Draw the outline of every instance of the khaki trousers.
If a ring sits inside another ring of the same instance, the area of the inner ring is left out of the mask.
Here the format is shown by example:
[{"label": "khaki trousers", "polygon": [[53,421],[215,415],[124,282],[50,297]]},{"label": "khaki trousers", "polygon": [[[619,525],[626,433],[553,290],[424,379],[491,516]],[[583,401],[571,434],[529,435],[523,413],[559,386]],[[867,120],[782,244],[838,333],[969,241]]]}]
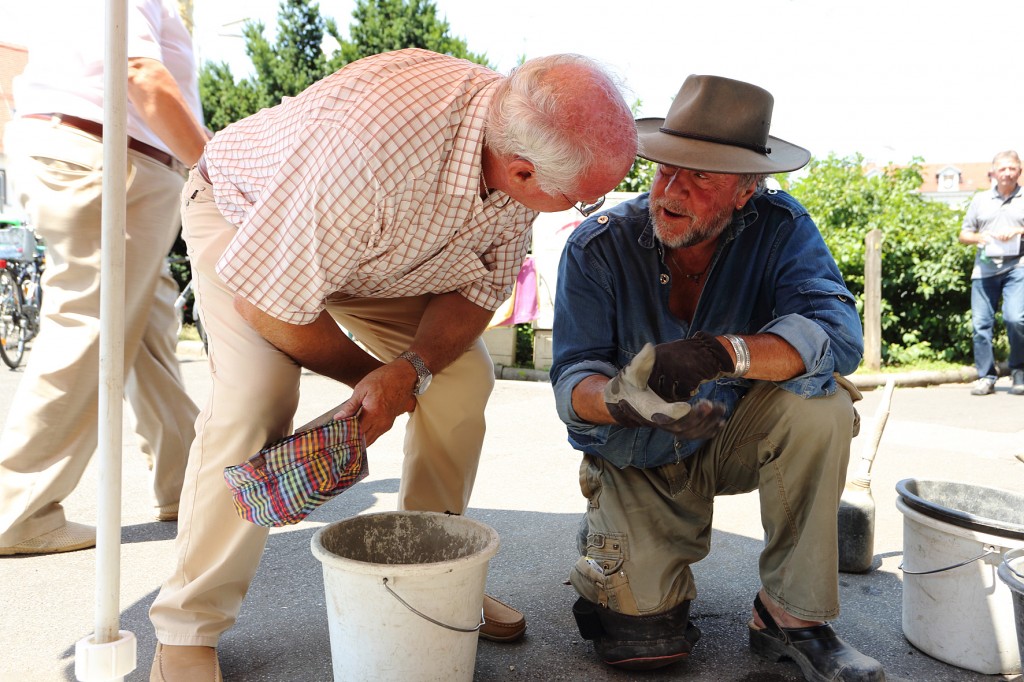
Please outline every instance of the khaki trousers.
[{"label": "khaki trousers", "polygon": [[[91,135],[48,121],[16,119],[6,129],[5,140],[16,197],[26,205],[34,228],[47,244],[40,333],[33,341],[25,373],[12,402],[0,443],[0,545],[9,546],[61,527],[66,521],[61,502],[74,490],[97,445],[100,309],[102,143]],[[179,230],[178,196],[183,179],[171,169],[131,150],[128,165],[125,270],[125,393],[135,413],[137,434],[154,470],[153,506],[171,509],[178,501],[197,409],[184,390],[175,353],[177,339],[173,304],[177,289],[167,272],[166,257]]]},{"label": "khaki trousers", "polygon": [[[795,617],[825,621],[839,615],[837,512],[846,474],[855,423],[850,393],[840,388],[834,396],[804,399],[766,382],[755,382],[719,435],[683,462],[650,469],[629,467],[620,470],[597,457],[584,456],[580,472],[581,489],[588,502],[585,547],[569,578],[580,596],[630,616],[662,613],[698,595],[690,567],[710,552],[714,497],[758,490],[762,522],[766,540],[759,559],[759,574],[768,595]],[[851,384],[849,389],[856,399],[861,395]]]},{"label": "khaki trousers", "polygon": [[[234,623],[265,546],[268,530],[239,519],[222,476],[224,467],[244,461],[269,442],[290,434],[299,397],[300,367],[251,329],[233,309],[233,295],[214,271],[216,262],[234,235],[234,227],[222,217],[212,199],[210,186],[193,170],[182,194],[182,213],[201,318],[208,333],[212,388],[209,402],[201,411],[184,484],[173,574],[164,584],[149,613],[160,642],[170,645],[216,646],[219,636]],[[493,367],[483,342],[479,340],[458,360],[436,376],[408,420],[399,502],[401,509],[462,513],[469,502],[484,437],[484,408],[494,384]],[[330,302],[326,310],[360,342],[387,362],[409,347],[429,296],[394,299],[346,299]]]}]

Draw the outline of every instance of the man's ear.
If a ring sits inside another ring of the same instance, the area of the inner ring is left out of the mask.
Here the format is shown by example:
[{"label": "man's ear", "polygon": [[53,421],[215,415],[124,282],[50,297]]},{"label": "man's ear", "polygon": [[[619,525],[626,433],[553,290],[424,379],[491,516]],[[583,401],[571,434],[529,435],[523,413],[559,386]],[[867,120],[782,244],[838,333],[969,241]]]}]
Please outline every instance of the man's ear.
[{"label": "man's ear", "polygon": [[535,185],[535,178],[536,172],[533,163],[526,159],[516,156],[507,166],[508,181],[512,184],[518,185],[522,188],[526,188],[527,185]]},{"label": "man's ear", "polygon": [[737,195],[736,200],[736,210],[740,210],[755,192],[757,188],[757,183],[755,181],[750,183],[748,188]]}]

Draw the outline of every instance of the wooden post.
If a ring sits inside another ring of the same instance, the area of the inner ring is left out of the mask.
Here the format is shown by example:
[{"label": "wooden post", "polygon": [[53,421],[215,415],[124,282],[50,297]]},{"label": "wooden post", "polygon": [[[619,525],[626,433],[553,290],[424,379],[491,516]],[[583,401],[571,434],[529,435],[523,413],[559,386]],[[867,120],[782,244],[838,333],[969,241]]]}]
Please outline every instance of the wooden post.
[{"label": "wooden post", "polygon": [[865,265],[864,342],[865,350],[864,361],[868,370],[877,371],[881,368],[881,291],[882,277],[881,260],[882,232],[878,229],[874,229],[865,236]]}]

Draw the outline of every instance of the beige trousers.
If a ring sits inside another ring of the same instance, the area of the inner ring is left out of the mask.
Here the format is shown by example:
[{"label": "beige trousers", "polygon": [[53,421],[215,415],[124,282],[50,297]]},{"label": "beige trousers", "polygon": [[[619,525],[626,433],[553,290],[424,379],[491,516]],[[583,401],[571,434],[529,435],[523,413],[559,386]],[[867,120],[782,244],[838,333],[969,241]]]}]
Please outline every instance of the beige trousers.
[{"label": "beige trousers", "polygon": [[[238,518],[223,478],[223,468],[244,461],[268,443],[289,434],[299,398],[300,367],[257,334],[233,309],[233,294],[215,273],[215,264],[236,231],[221,215],[212,200],[210,186],[193,171],[182,193],[182,213],[201,317],[209,337],[209,359],[212,381],[210,400],[201,412],[184,484],[173,574],[164,584],[149,613],[160,642],[171,645],[216,645],[221,634],[233,625],[265,546],[268,530]],[[484,436],[484,407],[494,384],[493,367],[483,342],[478,340],[461,358],[436,376],[408,420],[399,502],[401,509],[464,512],[472,490]],[[394,299],[346,299],[329,303],[327,311],[361,343],[387,362],[409,346],[429,296]]]},{"label": "beige trousers", "polygon": [[[8,125],[4,139],[16,196],[25,203],[36,232],[47,241],[47,253],[40,334],[33,340],[25,374],[13,399],[0,442],[0,545],[9,546],[61,527],[66,521],[61,502],[74,490],[97,445],[99,368],[102,160],[102,143],[91,135],[48,121],[16,119]],[[171,509],[178,501],[197,409],[184,390],[175,353],[176,327],[173,304],[177,289],[167,272],[166,259],[179,227],[178,195],[183,179],[172,170],[140,154],[129,152],[125,268],[125,392],[136,418],[136,431],[154,469],[153,506]]]},{"label": "beige trousers", "polygon": [[[758,490],[765,541],[758,563],[761,581],[769,596],[791,614],[809,620],[827,620],[839,615],[837,511],[845,480],[855,422],[850,393],[841,388],[833,396],[805,399],[785,391],[768,382],[755,382],[721,433],[684,462],[650,469],[628,467],[621,470],[596,457],[584,456],[580,472],[581,489],[588,500],[585,547],[569,578],[580,596],[625,615],[650,615],[664,612],[698,595],[690,567],[710,552],[714,497]],[[735,562],[748,561],[750,557],[734,557]],[[759,588],[751,585],[751,596]]]}]

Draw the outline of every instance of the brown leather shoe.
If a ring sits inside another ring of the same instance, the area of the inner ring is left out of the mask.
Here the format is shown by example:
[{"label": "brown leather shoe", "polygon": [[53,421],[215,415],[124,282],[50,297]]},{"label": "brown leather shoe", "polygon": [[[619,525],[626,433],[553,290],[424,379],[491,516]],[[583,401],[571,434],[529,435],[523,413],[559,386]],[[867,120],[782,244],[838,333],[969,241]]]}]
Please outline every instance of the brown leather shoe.
[{"label": "brown leather shoe", "polygon": [[514,608],[490,596],[485,594],[483,603],[484,623],[479,630],[479,637],[496,642],[512,642],[522,637],[526,630],[526,624],[524,615]]},{"label": "brown leather shoe", "polygon": [[171,646],[158,643],[154,657],[150,675],[150,682],[222,682],[222,678],[216,648],[201,646]]}]

